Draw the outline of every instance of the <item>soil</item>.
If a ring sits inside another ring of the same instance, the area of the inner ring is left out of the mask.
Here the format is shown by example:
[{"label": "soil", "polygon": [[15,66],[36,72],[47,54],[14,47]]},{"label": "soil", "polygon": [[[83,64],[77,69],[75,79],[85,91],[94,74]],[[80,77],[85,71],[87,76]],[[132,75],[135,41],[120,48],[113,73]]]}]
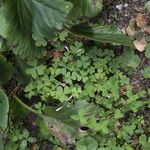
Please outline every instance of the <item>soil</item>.
[{"label": "soil", "polygon": [[149,1],[147,0],[118,0],[113,2],[109,5],[105,7],[103,12],[101,13],[100,17],[102,17],[106,22],[110,24],[114,24],[115,23],[118,27],[123,28],[128,26],[129,20],[133,17],[135,17],[137,13],[142,12],[149,13],[145,11],[144,8],[145,3]]},{"label": "soil", "polygon": [[[145,10],[144,7],[145,3],[149,1],[147,0],[116,0],[109,5],[105,7],[103,11],[99,17],[104,19],[105,22],[112,25],[113,24],[117,25],[120,29],[122,29],[128,27],[129,23],[129,21],[133,18],[135,18],[138,13],[142,13],[147,15],[146,16],[150,21],[150,13]],[[140,53],[136,52],[139,56],[142,59],[138,68],[135,72],[131,77],[131,82],[134,88],[135,93],[136,92],[139,91],[143,89],[148,89],[149,86],[150,88],[150,81],[148,80],[143,79],[142,74],[141,76],[141,71],[145,66],[149,66],[150,65],[150,61],[146,59],[144,53]],[[119,50],[120,52],[120,49]]]}]

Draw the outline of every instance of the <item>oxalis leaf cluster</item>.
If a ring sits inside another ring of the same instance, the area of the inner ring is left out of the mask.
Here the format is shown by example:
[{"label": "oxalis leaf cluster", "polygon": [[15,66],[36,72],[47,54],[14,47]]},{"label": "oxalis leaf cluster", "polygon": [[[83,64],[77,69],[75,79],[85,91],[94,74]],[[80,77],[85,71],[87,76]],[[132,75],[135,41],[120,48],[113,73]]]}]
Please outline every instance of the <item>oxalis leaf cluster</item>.
[{"label": "oxalis leaf cluster", "polygon": [[[83,133],[76,130],[78,133],[77,137],[72,132],[71,136],[77,139],[76,148],[79,150],[99,150],[103,149],[112,150],[118,149],[123,150],[132,150],[135,146],[140,148],[149,149],[148,139],[144,133],[144,118],[136,113],[143,107],[148,107],[149,103],[146,96],[147,92],[143,90],[135,94],[129,81],[128,75],[124,75],[123,71],[133,72],[139,64],[139,57],[130,51],[126,51],[123,55],[116,57],[113,51],[107,49],[103,50],[97,47],[85,48],[81,42],[75,42],[74,44],[69,46],[67,50],[63,51],[63,56],[53,59],[49,67],[43,64],[40,64],[36,61],[28,62],[29,66],[25,72],[32,77],[25,89],[26,97],[30,99],[33,97],[40,97],[43,102],[47,102],[56,103],[57,107],[54,114],[46,108],[46,113],[58,117],[65,124],[65,118],[62,112],[67,108],[64,107],[68,106],[71,111],[73,105],[79,105],[77,112],[70,113],[69,118],[80,124],[80,127],[85,127],[88,129]],[[44,136],[48,134],[47,130],[42,129],[44,125],[41,125],[41,131]],[[137,137],[140,141],[136,144],[133,144]],[[121,60],[123,56],[125,61]],[[58,106],[62,106],[58,109],[57,111]],[[75,129],[74,125],[71,127]],[[133,59],[130,59],[131,55]],[[56,115],[57,113],[62,115]]]}]

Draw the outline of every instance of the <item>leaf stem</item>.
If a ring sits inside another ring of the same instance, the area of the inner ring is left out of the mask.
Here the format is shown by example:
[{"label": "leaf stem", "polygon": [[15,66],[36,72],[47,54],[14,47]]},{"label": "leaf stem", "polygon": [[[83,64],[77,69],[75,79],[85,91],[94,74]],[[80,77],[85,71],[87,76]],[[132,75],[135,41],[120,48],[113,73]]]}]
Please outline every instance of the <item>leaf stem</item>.
[{"label": "leaf stem", "polygon": [[22,101],[20,98],[15,95],[14,94],[14,99],[21,105],[28,110],[36,115],[41,116],[41,114],[32,108],[27,105],[23,102]]}]

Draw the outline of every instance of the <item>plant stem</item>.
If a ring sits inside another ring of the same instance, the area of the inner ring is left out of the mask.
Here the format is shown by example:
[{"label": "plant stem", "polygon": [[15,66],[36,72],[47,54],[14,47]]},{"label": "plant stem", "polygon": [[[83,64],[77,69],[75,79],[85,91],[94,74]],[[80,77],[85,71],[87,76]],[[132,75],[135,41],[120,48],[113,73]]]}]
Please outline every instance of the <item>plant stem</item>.
[{"label": "plant stem", "polygon": [[15,95],[14,94],[14,99],[21,105],[28,110],[36,115],[41,116],[41,114],[27,105],[23,102],[22,101],[20,98]]}]

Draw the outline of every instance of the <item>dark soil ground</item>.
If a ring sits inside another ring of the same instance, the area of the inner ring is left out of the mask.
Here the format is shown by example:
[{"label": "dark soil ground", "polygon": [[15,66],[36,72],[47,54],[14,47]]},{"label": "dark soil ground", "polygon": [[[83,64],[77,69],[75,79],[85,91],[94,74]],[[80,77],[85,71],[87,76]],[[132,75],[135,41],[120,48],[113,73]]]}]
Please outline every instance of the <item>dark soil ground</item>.
[{"label": "dark soil ground", "polygon": [[[131,19],[131,18],[135,18],[135,16],[139,13],[145,13],[147,18],[150,20],[150,13],[145,10],[144,7],[145,3],[149,1],[147,0],[113,0],[115,1],[105,7],[103,11],[99,17],[104,19],[105,22],[109,24],[113,24],[117,25],[120,29],[127,28]],[[134,87],[134,90],[137,91],[144,89],[148,89],[149,86],[150,88],[150,81],[146,80],[144,80],[141,74],[141,70],[146,66],[148,66],[150,65],[150,61],[146,59],[144,53],[136,52],[139,56],[142,59],[138,68],[135,72],[131,77],[131,82]]]},{"label": "dark soil ground", "polygon": [[[101,14],[100,17],[104,18],[105,21],[110,24],[114,24],[114,23],[118,25],[118,27],[123,28],[128,26],[129,20],[133,17],[135,17],[137,13],[145,11],[144,8],[145,3],[149,1],[147,0],[118,0],[114,0],[114,2],[113,2],[107,6],[106,6],[104,10]],[[150,17],[149,15],[148,17]]]}]

